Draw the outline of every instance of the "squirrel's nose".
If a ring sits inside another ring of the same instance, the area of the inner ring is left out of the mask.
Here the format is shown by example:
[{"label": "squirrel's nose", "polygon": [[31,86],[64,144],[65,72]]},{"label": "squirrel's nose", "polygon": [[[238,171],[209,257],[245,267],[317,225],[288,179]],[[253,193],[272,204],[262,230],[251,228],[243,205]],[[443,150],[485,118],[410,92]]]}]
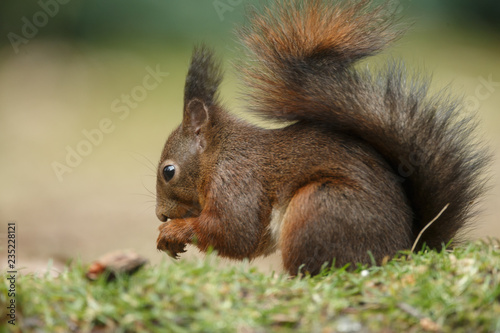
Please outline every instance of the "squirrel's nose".
[{"label": "squirrel's nose", "polygon": [[168,216],[164,215],[162,211],[158,209],[156,211],[157,218],[162,222],[166,222],[168,220]]}]

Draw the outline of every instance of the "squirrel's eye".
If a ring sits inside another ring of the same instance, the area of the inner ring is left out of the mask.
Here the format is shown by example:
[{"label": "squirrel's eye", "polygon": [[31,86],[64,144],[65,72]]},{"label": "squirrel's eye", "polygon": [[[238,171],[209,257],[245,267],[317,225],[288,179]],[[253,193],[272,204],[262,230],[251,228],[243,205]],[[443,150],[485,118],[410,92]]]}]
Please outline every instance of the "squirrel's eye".
[{"label": "squirrel's eye", "polygon": [[166,182],[170,181],[174,176],[175,174],[175,166],[173,165],[168,165],[164,167],[163,172],[163,176]]}]

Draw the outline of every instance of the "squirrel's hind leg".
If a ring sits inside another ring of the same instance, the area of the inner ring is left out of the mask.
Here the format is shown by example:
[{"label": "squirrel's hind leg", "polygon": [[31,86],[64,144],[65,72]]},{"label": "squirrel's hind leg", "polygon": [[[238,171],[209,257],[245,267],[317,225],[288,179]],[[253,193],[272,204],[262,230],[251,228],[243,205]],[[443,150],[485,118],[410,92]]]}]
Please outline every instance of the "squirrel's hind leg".
[{"label": "squirrel's hind leg", "polygon": [[297,191],[292,198],[283,217],[281,228],[279,243],[282,253],[284,268],[292,275],[308,272],[312,275],[318,274],[325,263],[330,265],[334,262],[336,267],[341,267],[348,263],[361,263],[368,264],[372,262],[369,250],[378,264],[386,257],[391,257],[399,250],[411,247],[411,231],[407,221],[397,219],[401,216],[387,220],[391,210],[390,198],[378,198],[374,200],[372,195],[354,185],[347,185],[345,181],[333,178],[308,184]]}]

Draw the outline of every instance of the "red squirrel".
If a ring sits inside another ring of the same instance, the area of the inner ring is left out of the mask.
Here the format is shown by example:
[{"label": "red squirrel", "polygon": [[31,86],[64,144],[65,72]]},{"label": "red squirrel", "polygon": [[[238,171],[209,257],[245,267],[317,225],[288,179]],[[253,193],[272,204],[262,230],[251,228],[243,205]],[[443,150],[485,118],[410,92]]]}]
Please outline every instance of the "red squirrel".
[{"label": "red squirrel", "polygon": [[209,48],[202,45],[194,49],[185,84],[183,120],[166,141],[158,167],[156,214],[162,223],[156,247],[175,258],[191,243],[203,251],[213,248],[220,256],[237,259],[252,258],[281,250],[284,269],[291,275],[308,272],[313,275],[319,273],[325,264],[340,267],[350,263],[377,264],[401,250],[410,249],[425,226],[448,205],[442,214],[423,234],[417,245],[437,249],[457,242],[461,232],[477,213],[477,203],[486,188],[483,173],[489,154],[475,138],[476,122],[460,103],[447,93],[429,94],[429,80],[407,72],[403,65],[391,63],[380,74],[353,67],[360,60],[375,54],[401,35],[394,23],[395,19],[385,5],[376,5],[370,0],[333,2],[318,0],[278,0],[263,9],[249,13],[248,24],[239,31],[239,38],[248,51],[248,61],[238,67],[243,79],[248,111],[282,124],[282,128],[266,129],[249,123],[228,112],[217,95],[222,76],[220,63]]}]

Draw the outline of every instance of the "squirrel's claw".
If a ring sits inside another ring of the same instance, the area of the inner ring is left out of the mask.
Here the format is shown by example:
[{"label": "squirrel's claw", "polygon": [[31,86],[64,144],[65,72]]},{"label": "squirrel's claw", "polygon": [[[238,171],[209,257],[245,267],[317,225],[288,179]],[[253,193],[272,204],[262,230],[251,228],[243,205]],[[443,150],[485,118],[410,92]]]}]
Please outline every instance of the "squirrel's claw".
[{"label": "squirrel's claw", "polygon": [[179,257],[178,253],[182,253],[186,252],[186,244],[182,243],[174,242],[169,241],[164,238],[162,234],[160,234],[157,240],[157,249],[168,254],[171,258],[178,259]]},{"label": "squirrel's claw", "polygon": [[186,248],[186,244],[175,243],[172,243],[168,244],[168,249],[163,252],[165,252],[171,257],[175,259],[179,259],[180,258],[179,253],[185,253],[186,251],[185,246]]}]

